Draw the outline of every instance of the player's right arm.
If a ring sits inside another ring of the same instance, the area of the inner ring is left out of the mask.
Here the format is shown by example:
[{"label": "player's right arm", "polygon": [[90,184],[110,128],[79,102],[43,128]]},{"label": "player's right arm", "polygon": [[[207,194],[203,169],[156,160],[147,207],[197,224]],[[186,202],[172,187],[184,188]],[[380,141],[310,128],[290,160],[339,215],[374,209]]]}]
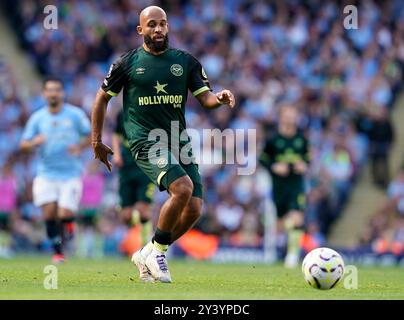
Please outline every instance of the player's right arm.
[{"label": "player's right arm", "polygon": [[281,162],[275,162],[275,152],[273,146],[274,142],[272,138],[267,140],[263,149],[262,153],[260,157],[260,162],[270,171],[274,173],[279,176],[287,176],[289,173],[289,167],[287,163]]},{"label": "player's right arm", "polygon": [[38,118],[36,114],[34,114],[28,121],[22,135],[22,138],[19,146],[21,151],[25,152],[29,152],[38,146],[44,143],[46,139],[44,135],[40,134],[39,130],[38,129],[38,122],[37,118]]},{"label": "player's right arm", "polygon": [[101,89],[99,89],[96,96],[92,109],[91,122],[91,141],[93,149],[95,159],[98,159],[106,165],[107,168],[111,173],[112,167],[111,163],[108,160],[108,154],[114,154],[110,147],[102,143],[102,133],[106,111],[107,106],[111,96],[109,95]]},{"label": "player's right arm", "polygon": [[120,112],[117,117],[116,122],[115,128],[114,132],[112,136],[112,143],[113,157],[112,162],[119,167],[123,167],[123,161],[121,151],[121,146],[123,129],[122,118],[122,112]]},{"label": "player's right arm", "polygon": [[20,144],[20,150],[24,152],[29,152],[38,146],[44,143],[46,139],[45,136],[41,135],[37,135],[31,140],[22,140]]},{"label": "player's right arm", "polygon": [[112,168],[112,164],[108,160],[108,154],[114,154],[111,148],[102,142],[102,134],[106,111],[109,100],[114,96],[118,95],[124,85],[126,78],[126,59],[128,55],[127,54],[120,57],[116,62],[112,64],[108,73],[101,87],[98,91],[92,108],[91,123],[91,137],[93,150],[95,159],[98,159],[106,165],[107,169],[111,172]]}]

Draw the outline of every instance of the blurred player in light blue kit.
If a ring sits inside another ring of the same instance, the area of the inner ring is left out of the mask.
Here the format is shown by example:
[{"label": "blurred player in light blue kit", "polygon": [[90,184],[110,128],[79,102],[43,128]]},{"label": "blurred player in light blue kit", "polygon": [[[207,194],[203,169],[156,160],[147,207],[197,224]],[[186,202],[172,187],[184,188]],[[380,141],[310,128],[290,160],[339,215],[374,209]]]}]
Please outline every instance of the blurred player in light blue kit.
[{"label": "blurred player in light blue kit", "polygon": [[63,244],[73,237],[75,213],[78,209],[82,193],[82,183],[81,178],[83,167],[80,157],[81,152],[89,146],[90,123],[85,113],[79,108],[63,102],[64,94],[62,81],[56,78],[49,78],[44,81],[43,92],[48,104],[31,115],[24,130],[20,147],[22,151],[30,151],[37,148],[39,152],[39,162],[36,176],[33,183],[33,190],[34,204],[41,207],[45,220],[47,233],[54,250],[53,263],[64,262]]}]

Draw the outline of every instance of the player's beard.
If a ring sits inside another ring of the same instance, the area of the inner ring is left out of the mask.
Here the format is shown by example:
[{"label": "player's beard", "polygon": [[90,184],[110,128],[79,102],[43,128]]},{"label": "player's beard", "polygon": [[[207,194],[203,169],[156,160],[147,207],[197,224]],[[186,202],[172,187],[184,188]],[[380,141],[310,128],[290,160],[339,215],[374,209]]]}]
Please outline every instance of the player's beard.
[{"label": "player's beard", "polygon": [[169,42],[168,35],[165,35],[164,40],[162,43],[154,41],[153,40],[150,36],[146,35],[144,37],[144,42],[148,48],[152,51],[156,52],[160,52],[165,51],[168,47]]},{"label": "player's beard", "polygon": [[57,98],[50,98],[48,101],[49,106],[52,108],[57,108],[60,104],[60,100]]}]

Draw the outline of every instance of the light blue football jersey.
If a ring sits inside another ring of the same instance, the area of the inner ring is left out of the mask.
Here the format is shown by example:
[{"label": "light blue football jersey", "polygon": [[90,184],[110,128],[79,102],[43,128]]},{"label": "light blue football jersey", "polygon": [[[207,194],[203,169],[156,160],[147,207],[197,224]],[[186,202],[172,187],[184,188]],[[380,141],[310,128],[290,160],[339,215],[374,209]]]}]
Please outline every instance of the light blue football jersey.
[{"label": "light blue football jersey", "polygon": [[38,147],[39,151],[39,158],[37,172],[37,176],[44,177],[50,179],[59,179],[63,180],[81,176],[83,168],[82,161],[79,156],[70,154],[67,148],[71,145],[77,145],[83,136],[89,135],[90,131],[90,123],[88,118],[84,111],[79,108],[69,104],[65,103],[57,114],[50,113],[47,106],[40,109],[32,114],[27,123],[22,135],[22,140],[32,140],[36,135],[45,135],[46,141]]}]

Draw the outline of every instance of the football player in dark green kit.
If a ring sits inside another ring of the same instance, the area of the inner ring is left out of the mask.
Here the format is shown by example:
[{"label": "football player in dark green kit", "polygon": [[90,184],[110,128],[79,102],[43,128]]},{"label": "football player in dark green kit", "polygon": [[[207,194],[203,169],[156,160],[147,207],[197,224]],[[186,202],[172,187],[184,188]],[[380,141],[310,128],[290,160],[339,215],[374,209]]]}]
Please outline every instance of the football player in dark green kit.
[{"label": "football player in dark green kit", "polygon": [[284,105],[280,107],[279,118],[279,123],[277,132],[266,141],[260,160],[263,165],[269,170],[272,178],[273,199],[277,210],[278,221],[277,228],[278,232],[286,231],[288,234],[288,245],[285,266],[291,268],[296,267],[298,263],[300,250],[299,243],[303,231],[305,201],[304,176],[307,170],[309,161],[309,152],[307,139],[303,135],[298,129],[297,125],[298,117],[298,111],[294,106],[288,105]]},{"label": "football player in dark green kit", "polygon": [[162,207],[154,236],[149,243],[133,255],[132,260],[139,270],[141,280],[150,281],[171,282],[165,253],[170,245],[191,228],[200,216],[202,203],[202,185],[197,164],[193,162],[192,150],[188,149],[185,153],[183,147],[189,146],[189,139],[185,133],[185,104],[189,90],[204,108],[213,109],[225,104],[234,107],[235,101],[233,94],[227,89],[215,94],[211,92],[207,76],[198,60],[186,52],[168,47],[168,23],[166,13],[159,7],[151,6],[144,9],[140,14],[140,24],[137,28],[138,35],[143,36],[144,42],[142,46],[123,55],[113,63],[105,80],[94,101],[92,113],[92,143],[95,157],[99,159],[111,170],[111,164],[108,160],[108,154],[112,154],[112,150],[102,143],[102,132],[107,105],[110,98],[116,95],[123,89],[123,110],[124,128],[127,135],[132,155],[138,165],[154,184],[161,190],[167,190],[170,196]]},{"label": "football player in dark green kit", "polygon": [[155,186],[137,165],[132,156],[129,144],[123,125],[123,113],[121,110],[117,116],[115,128],[112,138],[113,159],[112,163],[119,168],[119,190],[121,210],[121,217],[125,223],[131,226],[140,222],[141,230],[141,242],[144,246],[149,240],[152,232],[151,215],[151,205]]}]

